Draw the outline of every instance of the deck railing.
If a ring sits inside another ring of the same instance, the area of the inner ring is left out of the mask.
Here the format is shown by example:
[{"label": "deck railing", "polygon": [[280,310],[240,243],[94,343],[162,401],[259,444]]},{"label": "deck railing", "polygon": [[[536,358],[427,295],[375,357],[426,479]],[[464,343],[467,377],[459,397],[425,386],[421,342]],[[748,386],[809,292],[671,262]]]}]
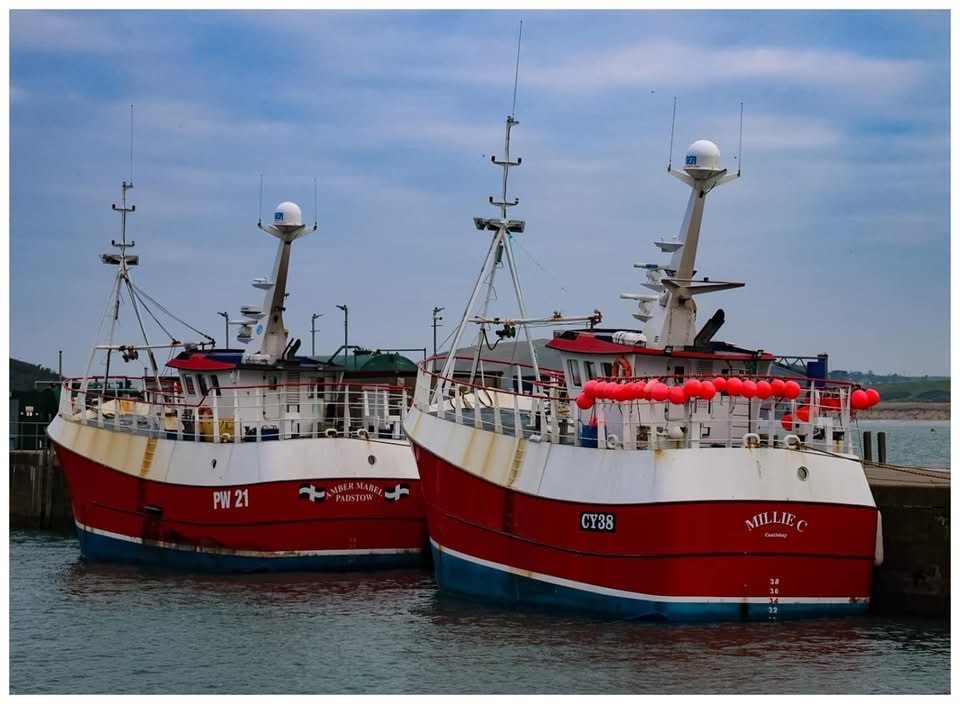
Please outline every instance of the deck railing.
[{"label": "deck railing", "polygon": [[[649,450],[672,448],[766,446],[814,448],[829,452],[849,454],[854,451],[856,436],[851,427],[850,395],[857,387],[849,382],[793,377],[755,376],[751,379],[793,381],[800,385],[800,393],[794,399],[732,396],[722,391],[710,399],[692,398],[680,403],[635,398],[621,401],[597,398],[589,409],[579,408],[567,387],[561,370],[541,369],[541,382],[534,379],[531,365],[484,359],[474,375],[462,370],[449,379],[434,371],[435,362],[429,358],[420,364],[413,404],[418,410],[459,424],[538,441],[608,449]],[[618,383],[650,381],[648,377],[598,379]],[[465,369],[473,358],[457,359]],[[698,377],[686,374],[684,380]]]},{"label": "deck railing", "polygon": [[380,439],[403,440],[402,421],[411,401],[408,389],[402,386],[351,381],[342,383],[314,381],[244,386],[220,386],[212,389],[198,402],[187,402],[174,386],[156,390],[135,377],[102,390],[89,383],[85,392],[72,380],[66,380],[62,388],[59,415],[67,421],[138,434],[188,441],[231,443],[308,438],[351,437],[374,440]]}]

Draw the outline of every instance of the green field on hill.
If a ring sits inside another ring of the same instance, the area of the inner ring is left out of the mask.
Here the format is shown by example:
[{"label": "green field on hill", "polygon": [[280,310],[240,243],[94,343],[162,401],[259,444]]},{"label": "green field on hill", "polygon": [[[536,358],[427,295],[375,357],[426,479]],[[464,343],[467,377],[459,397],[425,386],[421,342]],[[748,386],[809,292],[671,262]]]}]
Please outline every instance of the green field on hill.
[{"label": "green field on hill", "polygon": [[946,378],[939,378],[905,377],[903,381],[888,383],[879,383],[871,386],[879,392],[881,401],[914,402],[950,402],[950,380]]}]

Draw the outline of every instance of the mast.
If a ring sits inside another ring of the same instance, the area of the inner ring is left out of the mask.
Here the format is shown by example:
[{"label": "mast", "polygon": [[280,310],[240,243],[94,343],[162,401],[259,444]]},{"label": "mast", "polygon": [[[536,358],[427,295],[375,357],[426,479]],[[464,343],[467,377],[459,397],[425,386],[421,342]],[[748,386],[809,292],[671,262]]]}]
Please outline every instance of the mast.
[{"label": "mast", "polygon": [[[474,217],[473,221],[477,230],[494,232],[491,243],[468,302],[456,330],[441,376],[448,379],[452,377],[455,366],[455,354],[461,343],[465,325],[477,301],[484,281],[486,281],[486,289],[480,314],[477,319],[480,324],[476,353],[471,371],[471,379],[476,374],[481,348],[485,338],[487,311],[492,292],[496,269],[505,253],[520,314],[521,321],[527,318],[511,247],[512,235],[524,232],[525,224],[524,220],[512,220],[507,217],[507,209],[520,203],[517,197],[510,202],[507,198],[508,171],[511,167],[520,165],[522,160],[518,157],[515,161],[510,159],[510,134],[513,126],[520,123],[511,115],[507,115],[505,123],[504,159],[498,160],[494,154],[490,162],[502,168],[501,193],[499,201],[489,196],[489,203],[499,209],[499,217],[493,218]],[[521,326],[527,339],[537,381],[541,380],[540,373],[526,321]],[[440,395],[442,387],[438,385],[436,399]]]},{"label": "mast", "polygon": [[655,291],[656,295],[624,293],[620,297],[640,301],[640,309],[633,316],[646,322],[643,331],[650,347],[663,348],[669,346],[680,348],[694,344],[696,305],[692,296],[744,286],[742,282],[729,282],[694,278],[696,257],[706,197],[713,188],[738,178],[741,172],[731,173],[720,167],[719,149],[710,141],[698,140],[688,148],[683,171],[674,170],[670,164],[667,172],[692,188],[677,240],[654,242],[661,250],[672,254],[669,265],[637,264],[633,266],[647,271],[646,287]]},{"label": "mast", "polygon": [[[119,253],[101,253],[101,261],[105,264],[118,267],[113,292],[113,312],[107,346],[105,378],[109,378],[111,355],[117,323],[119,319],[120,296],[122,288],[126,288],[144,342],[143,347],[147,353],[152,374],[159,385],[159,369],[148,339],[138,304],[138,297],[133,286],[129,268],[139,264],[139,255],[127,254],[127,250],[136,246],[134,241],[127,243],[126,238],[127,214],[135,212],[137,206],[127,203],[127,191],[134,187],[132,182],[122,181],[121,207],[112,204],[112,210],[119,213],[121,217],[121,237],[119,242],[111,239],[111,245],[119,249]],[[125,361],[130,361],[139,357],[135,347],[129,346],[123,354]],[[96,350],[95,348],[90,360],[85,377],[89,376]]]},{"label": "mast", "polygon": [[257,286],[265,289],[264,301],[262,310],[267,320],[258,322],[243,354],[242,359],[244,363],[271,364],[282,358],[286,350],[288,333],[283,324],[284,303],[291,246],[294,240],[311,233],[318,228],[315,222],[312,227],[302,224],[302,216],[300,208],[295,203],[285,202],[276,206],[273,224],[265,226],[258,222],[258,228],[280,239],[270,283]]}]

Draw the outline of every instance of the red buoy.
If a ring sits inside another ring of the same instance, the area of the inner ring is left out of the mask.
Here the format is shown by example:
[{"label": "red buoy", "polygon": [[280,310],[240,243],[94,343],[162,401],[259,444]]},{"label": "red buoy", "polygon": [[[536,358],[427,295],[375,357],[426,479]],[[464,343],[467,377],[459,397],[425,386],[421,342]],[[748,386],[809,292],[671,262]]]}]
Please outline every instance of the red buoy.
[{"label": "red buoy", "polygon": [[595,397],[598,383],[595,379],[590,379],[584,384],[582,389],[583,393],[584,393],[592,398]]},{"label": "red buoy", "polygon": [[614,391],[614,398],[618,401],[627,401],[632,399],[632,386],[628,383],[622,383],[615,386],[617,387]]},{"label": "red buoy", "polygon": [[778,398],[783,396],[784,392],[784,388],[785,384],[783,380],[779,379],[775,379],[770,382],[771,391],[773,395]]},{"label": "red buoy", "polygon": [[756,397],[763,400],[770,397],[773,393],[771,384],[765,380],[756,381]]},{"label": "red buoy", "polygon": [[718,376],[713,379],[713,384],[716,390],[716,391],[720,392],[724,391],[727,379],[726,377],[722,376]]},{"label": "red buoy", "polygon": [[741,395],[746,398],[753,398],[756,394],[757,387],[755,382],[751,380],[743,380],[741,386]]},{"label": "red buoy", "polygon": [[683,388],[687,397],[693,398],[699,396],[700,394],[702,382],[696,379],[688,379],[683,383]]},{"label": "red buoy", "polygon": [[644,385],[644,397],[648,399],[652,399],[652,392],[659,380],[654,378],[647,381]]},{"label": "red buoy", "polygon": [[872,388],[864,390],[868,397],[868,406],[872,406],[877,404],[880,399],[880,395],[878,391]]},{"label": "red buoy", "polygon": [[797,408],[797,417],[800,421],[805,422],[809,422],[810,414],[810,410],[811,410],[809,405],[802,405]]},{"label": "red buoy", "polygon": [[781,417],[781,424],[784,429],[788,431],[793,430],[793,418],[791,414],[787,413]]},{"label": "red buoy", "polygon": [[706,400],[710,400],[715,396],[717,392],[713,382],[708,381],[701,382],[700,390],[699,394],[702,399]]},{"label": "red buoy", "polygon": [[665,383],[657,381],[651,392],[651,398],[656,401],[660,402],[665,400],[669,393],[669,387]]},{"label": "red buoy", "polygon": [[669,399],[671,403],[679,405],[684,403],[688,398],[683,386],[673,386],[669,388]]},{"label": "red buoy", "polygon": [[837,410],[841,409],[841,402],[839,397],[833,396],[826,396],[821,399],[821,407],[826,409]]},{"label": "red buoy", "polygon": [[725,390],[729,396],[737,396],[741,394],[743,382],[737,377],[731,377],[726,379]]},{"label": "red buoy", "polygon": [[867,393],[861,389],[854,390],[850,397],[850,402],[852,410],[861,410],[867,408],[869,405],[869,397]]},{"label": "red buoy", "polygon": [[799,396],[801,389],[800,385],[795,381],[792,380],[785,382],[783,394],[786,399],[795,399]]},{"label": "red buoy", "polygon": [[575,399],[576,405],[582,410],[586,410],[590,408],[594,405],[594,399],[590,395],[585,392],[581,392]]}]

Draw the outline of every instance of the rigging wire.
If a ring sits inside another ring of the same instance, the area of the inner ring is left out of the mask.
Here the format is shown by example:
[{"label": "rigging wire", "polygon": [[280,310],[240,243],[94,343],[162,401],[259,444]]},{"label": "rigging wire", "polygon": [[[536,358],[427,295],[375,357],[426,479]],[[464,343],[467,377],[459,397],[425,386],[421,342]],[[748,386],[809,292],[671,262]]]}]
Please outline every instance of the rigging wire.
[{"label": "rigging wire", "polygon": [[[169,317],[183,325],[191,331],[210,340],[210,336],[195,328],[182,319],[176,316],[160,303],[153,298],[138,286],[132,283],[134,289],[137,293],[141,301],[145,298],[149,301]],[[148,310],[152,317],[156,318],[151,311]],[[171,335],[171,339],[176,339]],[[163,331],[167,332],[165,327]],[[159,320],[157,325],[160,325]]]}]

